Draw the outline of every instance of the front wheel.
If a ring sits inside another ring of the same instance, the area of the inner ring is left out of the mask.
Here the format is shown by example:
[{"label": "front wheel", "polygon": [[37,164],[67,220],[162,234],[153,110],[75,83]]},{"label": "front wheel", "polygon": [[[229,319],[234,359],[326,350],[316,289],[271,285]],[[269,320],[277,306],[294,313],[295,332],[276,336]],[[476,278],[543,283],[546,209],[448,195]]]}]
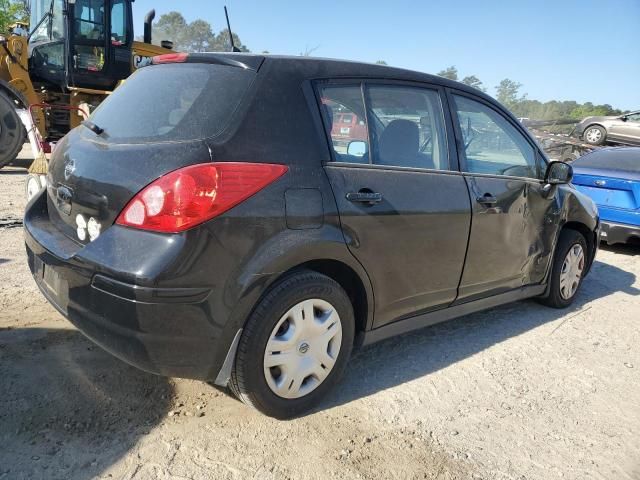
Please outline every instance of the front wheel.
[{"label": "front wheel", "polygon": [[271,288],[252,313],[242,333],[230,382],[231,389],[241,401],[267,415],[281,419],[292,418],[310,409],[317,404],[338,381],[344,370],[352,349],[355,328],[353,308],[348,296],[338,283],[328,277],[313,271],[300,271],[286,278]]},{"label": "front wheel", "polygon": [[583,235],[574,230],[563,230],[561,234],[556,249],[551,275],[548,295],[540,299],[542,303],[554,308],[565,308],[572,304],[581,285],[586,272],[588,253],[586,241]]},{"label": "front wheel", "polygon": [[7,95],[0,91],[0,169],[15,160],[22,148],[26,137],[25,129],[16,110],[16,104]]},{"label": "front wheel", "polygon": [[606,132],[604,128],[597,125],[592,125],[587,128],[583,133],[583,137],[586,142],[592,145],[601,145],[605,142],[606,138]]}]

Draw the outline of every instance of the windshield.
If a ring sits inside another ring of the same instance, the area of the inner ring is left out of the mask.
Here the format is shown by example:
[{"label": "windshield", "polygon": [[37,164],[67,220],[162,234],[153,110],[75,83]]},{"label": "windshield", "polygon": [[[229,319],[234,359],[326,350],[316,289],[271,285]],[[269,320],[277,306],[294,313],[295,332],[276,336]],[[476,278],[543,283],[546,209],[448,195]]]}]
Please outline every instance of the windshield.
[{"label": "windshield", "polygon": [[141,68],[102,103],[91,117],[91,121],[105,131],[103,137],[122,143],[181,141],[213,137],[224,129],[242,100],[256,75],[254,71],[227,66],[204,64],[170,64]]},{"label": "windshield", "polygon": [[[30,42],[39,42],[53,40],[60,40],[64,38],[64,23],[63,14],[64,0],[32,0],[31,5],[30,28],[35,30],[31,32]],[[52,16],[40,24],[44,17],[51,12]]]}]

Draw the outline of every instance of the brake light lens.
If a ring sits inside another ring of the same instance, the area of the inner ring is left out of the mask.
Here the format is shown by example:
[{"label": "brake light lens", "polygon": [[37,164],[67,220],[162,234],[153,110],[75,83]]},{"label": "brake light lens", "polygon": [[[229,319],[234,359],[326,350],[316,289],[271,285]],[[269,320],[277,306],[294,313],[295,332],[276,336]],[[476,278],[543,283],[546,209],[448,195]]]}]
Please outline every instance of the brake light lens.
[{"label": "brake light lens", "polygon": [[187,62],[188,58],[188,53],[173,53],[169,54],[165,54],[152,57],[152,64],[155,65],[171,63],[183,63]]},{"label": "brake light lens", "polygon": [[209,220],[227,211],[255,194],[285,174],[289,170],[285,165],[249,163],[221,162],[193,165],[176,170],[161,177],[146,187],[133,198],[121,213],[115,223],[121,225],[141,229],[169,233],[177,233],[191,228]]}]

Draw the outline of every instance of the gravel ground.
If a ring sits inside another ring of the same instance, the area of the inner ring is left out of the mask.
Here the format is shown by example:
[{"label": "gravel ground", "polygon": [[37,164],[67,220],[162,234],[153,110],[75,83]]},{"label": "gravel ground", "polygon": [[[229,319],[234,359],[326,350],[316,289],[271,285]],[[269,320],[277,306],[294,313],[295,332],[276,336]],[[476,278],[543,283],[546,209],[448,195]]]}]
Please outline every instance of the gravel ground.
[{"label": "gravel ground", "polygon": [[620,247],[603,249],[573,308],[558,312],[528,301],[473,315],[382,343],[356,353],[341,384],[317,411],[294,421],[280,422],[261,416],[207,383],[152,376],[126,365],[93,345],[49,306],[37,290],[26,265],[21,228],[25,171],[17,167],[0,171],[0,258],[0,479],[85,479],[89,478],[158,479],[420,478],[433,479],[640,479],[640,280],[640,250]]}]

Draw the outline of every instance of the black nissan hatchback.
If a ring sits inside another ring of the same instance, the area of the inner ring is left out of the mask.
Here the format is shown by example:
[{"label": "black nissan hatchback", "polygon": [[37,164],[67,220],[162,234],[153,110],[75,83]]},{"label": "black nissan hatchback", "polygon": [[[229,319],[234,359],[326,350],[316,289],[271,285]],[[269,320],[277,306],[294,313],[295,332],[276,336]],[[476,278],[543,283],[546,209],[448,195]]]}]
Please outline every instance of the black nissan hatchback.
[{"label": "black nissan hatchback", "polygon": [[532,137],[500,104],[481,92],[444,78],[382,66],[330,60],[245,54],[174,54],[158,57],[135,74],[95,111],[88,122],[69,133],[58,145],[50,163],[47,189],[29,203],[24,222],[29,266],[40,289],[50,302],[89,338],[124,361],[155,374],[207,380],[231,388],[241,400],[270,416],[292,418],[316,404],[341,377],[353,348],[496,305],[536,296],[552,307],[568,307],[597,254],[599,225],[596,206],[570,184],[573,169],[565,163],[549,162]]}]

